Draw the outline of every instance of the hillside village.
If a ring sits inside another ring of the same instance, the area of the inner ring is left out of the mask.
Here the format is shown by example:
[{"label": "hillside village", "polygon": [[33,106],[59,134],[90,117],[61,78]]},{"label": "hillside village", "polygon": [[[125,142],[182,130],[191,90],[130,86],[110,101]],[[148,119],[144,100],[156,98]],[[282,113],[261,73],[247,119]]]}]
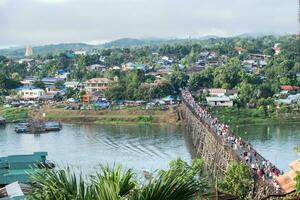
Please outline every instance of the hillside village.
[{"label": "hillside village", "polygon": [[[98,102],[106,102],[104,106],[113,102],[133,104],[142,104],[150,103],[159,104],[172,104],[177,102],[180,89],[189,86],[203,104],[220,107],[231,107],[237,104],[253,107],[259,105],[266,105],[261,101],[266,101],[276,106],[298,104],[300,96],[299,90],[300,78],[299,53],[290,61],[283,60],[290,55],[289,48],[293,49],[289,44],[296,41],[294,37],[275,38],[266,36],[258,39],[218,39],[205,41],[211,45],[196,43],[188,43],[172,45],[165,45],[158,47],[143,47],[100,49],[98,51],[70,50],[62,53],[39,56],[37,52],[33,52],[30,46],[26,50],[25,57],[20,59],[13,59],[2,56],[0,60],[3,71],[1,83],[8,88],[2,91],[2,101],[9,105],[25,105],[36,102],[52,102],[63,101],[74,103],[94,104]],[[262,49],[256,48],[251,50],[253,43],[267,43],[261,45]],[[275,82],[269,79],[276,76]]]}]

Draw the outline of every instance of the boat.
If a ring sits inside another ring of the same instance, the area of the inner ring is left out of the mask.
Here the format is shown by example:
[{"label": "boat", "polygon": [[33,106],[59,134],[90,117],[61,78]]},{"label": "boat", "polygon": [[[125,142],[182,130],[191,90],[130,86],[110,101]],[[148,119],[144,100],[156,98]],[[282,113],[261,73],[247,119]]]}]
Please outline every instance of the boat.
[{"label": "boat", "polygon": [[15,132],[18,133],[41,133],[53,131],[60,131],[62,128],[61,124],[59,122],[49,121],[51,122],[39,123],[20,123],[16,124],[15,128]]},{"label": "boat", "polygon": [[17,124],[16,124],[15,128],[15,132],[18,133],[26,133],[30,132],[30,130],[29,123],[19,123]]},{"label": "boat", "polygon": [[46,122],[44,126],[45,130],[45,131],[49,132],[47,131],[60,131],[62,127],[60,123],[61,122]]},{"label": "boat", "polygon": [[6,123],[6,119],[5,118],[0,116],[0,125],[5,125]]},{"label": "boat", "polygon": [[47,160],[46,158],[48,154],[47,152],[34,152],[33,154],[23,155],[14,155],[0,158],[0,186],[4,186],[12,183],[17,182],[25,184],[30,184],[31,182],[30,176],[31,176],[35,173],[45,169],[46,168],[53,168],[55,167],[53,163],[48,161]]}]

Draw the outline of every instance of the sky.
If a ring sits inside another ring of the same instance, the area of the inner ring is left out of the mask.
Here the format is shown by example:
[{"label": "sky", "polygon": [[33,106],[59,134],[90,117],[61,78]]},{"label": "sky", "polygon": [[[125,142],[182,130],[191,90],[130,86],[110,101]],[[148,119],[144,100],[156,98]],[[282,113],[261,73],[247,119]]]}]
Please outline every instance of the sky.
[{"label": "sky", "polygon": [[297,19],[298,5],[298,0],[0,0],[0,47],[4,47],[29,44],[36,45],[55,43],[83,42],[94,43],[100,43],[120,38],[197,38],[208,35],[214,35],[227,37],[247,33],[296,34],[298,27]]}]

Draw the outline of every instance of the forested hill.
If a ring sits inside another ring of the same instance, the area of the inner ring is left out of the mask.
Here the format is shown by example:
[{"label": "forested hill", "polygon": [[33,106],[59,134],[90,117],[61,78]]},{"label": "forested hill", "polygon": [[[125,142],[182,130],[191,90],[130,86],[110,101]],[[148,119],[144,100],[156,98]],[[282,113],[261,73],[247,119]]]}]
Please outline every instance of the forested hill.
[{"label": "forested hill", "polygon": [[[96,45],[91,45],[83,43],[71,43],[53,44],[38,46],[33,46],[33,52],[36,56],[37,54],[41,55],[45,55],[50,53],[53,54],[67,51],[68,50],[83,50],[90,51],[94,49],[105,48],[124,48],[128,47],[149,46],[155,46],[169,44],[174,44],[190,42],[198,42],[204,44],[210,44],[226,39],[216,36],[210,35],[208,36],[202,37],[195,39],[172,39],[152,38],[144,39],[124,38],[116,40],[102,44]],[[24,56],[25,52],[25,47],[12,47],[14,48],[0,49],[0,55],[8,57],[12,57],[19,58]],[[242,37],[237,36],[232,38],[225,38],[228,39],[241,38],[245,38],[245,36],[240,36]],[[247,37],[252,37],[251,34],[248,34]]]}]

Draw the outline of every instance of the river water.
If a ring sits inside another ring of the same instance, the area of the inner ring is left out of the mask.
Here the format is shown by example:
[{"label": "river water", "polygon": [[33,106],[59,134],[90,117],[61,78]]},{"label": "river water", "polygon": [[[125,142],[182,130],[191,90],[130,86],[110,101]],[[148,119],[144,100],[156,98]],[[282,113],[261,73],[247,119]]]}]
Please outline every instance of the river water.
[{"label": "river water", "polygon": [[[90,172],[100,164],[108,164],[121,163],[121,164],[139,171],[145,169],[153,171],[160,168],[166,168],[170,160],[180,157],[189,162],[195,155],[195,151],[190,137],[183,133],[183,129],[177,126],[173,126],[169,125],[165,126],[140,126],[80,125],[65,124],[60,132],[53,132],[39,135],[21,134],[14,133],[14,125],[9,124],[4,127],[0,127],[0,157],[10,155],[31,153],[35,151],[47,151],[49,155],[49,159],[61,165],[70,165],[81,170]],[[232,127],[235,132],[253,145],[255,149],[267,159],[283,170],[288,170],[288,164],[294,160],[298,159],[298,155],[294,152],[293,148],[300,143],[300,123],[292,123],[290,124],[258,125],[245,125],[236,127]]]},{"label": "river water", "polygon": [[288,123],[284,124],[260,125],[243,125],[232,127],[235,132],[247,141],[249,141],[259,153],[274,164],[280,169],[285,171],[289,170],[288,164],[297,159],[299,159],[299,157],[293,149],[295,146],[300,145],[300,123]]},{"label": "river water", "polygon": [[38,135],[24,134],[18,134],[14,132],[14,125],[10,125],[0,128],[0,157],[15,154],[29,154],[36,151],[44,151],[48,152],[48,159],[53,161],[61,165],[70,165],[75,168],[83,171],[90,172],[99,166],[99,164],[107,164],[112,165],[115,163],[120,163],[128,168],[133,168],[136,170],[141,170],[145,169],[153,171],[160,168],[167,168],[169,161],[180,157],[188,162],[195,154],[191,139],[182,133],[182,128],[175,126],[119,126],[102,125],[97,126],[91,125],[84,125],[64,124],[63,129],[59,132],[52,132]]}]

